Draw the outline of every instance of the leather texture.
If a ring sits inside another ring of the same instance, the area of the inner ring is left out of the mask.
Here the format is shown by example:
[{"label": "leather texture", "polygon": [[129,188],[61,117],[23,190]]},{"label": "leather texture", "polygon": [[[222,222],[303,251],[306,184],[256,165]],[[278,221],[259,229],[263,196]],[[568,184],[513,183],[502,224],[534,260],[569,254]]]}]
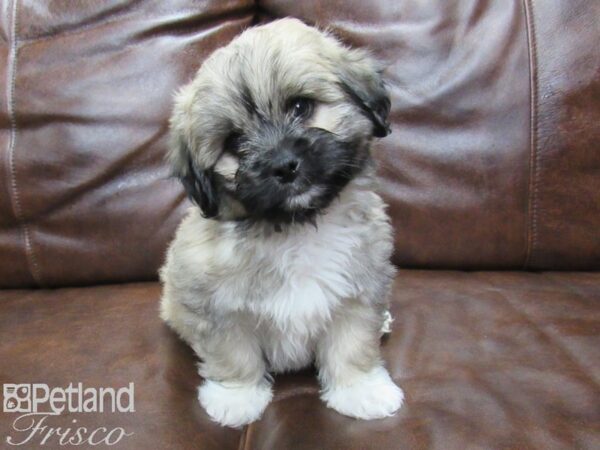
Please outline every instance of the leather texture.
[{"label": "leather texture", "polygon": [[600,128],[600,48],[593,43],[600,39],[600,3],[596,1],[446,0],[361,1],[290,1],[268,0],[261,2],[266,18],[289,15],[331,28],[351,44],[368,47],[388,65],[387,78],[392,97],[392,135],[381,142],[378,153],[382,191],[389,204],[396,231],[396,263],[404,267],[455,268],[580,269],[600,267],[600,155],[598,148]]},{"label": "leather texture", "polygon": [[[160,287],[154,283],[48,290],[0,291],[0,382],[44,382],[57,387],[79,381],[88,386],[122,386],[135,382],[135,413],[62,415],[50,418],[48,425],[67,427],[75,415],[81,427],[121,427],[135,435],[123,439],[118,449],[304,449],[308,450],[359,449],[449,449],[597,449],[600,444],[600,349],[598,331],[600,324],[600,273],[559,273],[400,271],[392,297],[393,332],[383,343],[383,355],[392,376],[405,389],[406,403],[395,417],[371,422],[352,420],[326,408],[319,398],[315,374],[310,371],[275,377],[275,398],[260,421],[241,430],[225,429],[211,422],[196,400],[197,377],[194,354],[157,317]],[[14,415],[0,413],[0,436],[8,435]]]},{"label": "leather texture", "polygon": [[380,164],[381,190],[389,204],[396,232],[395,263],[407,268],[596,269],[600,267],[600,118],[599,2],[588,0],[557,0],[546,2],[514,0],[295,1],[262,1],[258,6],[249,1],[78,2],[2,0],[0,39],[0,140],[0,284],[5,287],[52,286],[155,279],[166,246],[187,204],[179,184],[170,178],[163,160],[168,119],[174,90],[190,78],[206,56],[252,23],[289,15],[331,29],[349,44],[368,47],[388,65],[386,76],[392,96],[392,135],[380,142],[375,152]]},{"label": "leather texture", "polygon": [[187,205],[179,183],[172,178],[164,161],[167,129],[173,94],[178,87],[190,80],[204,58],[214,50],[230,40],[253,20],[253,5],[247,1],[205,1],[114,2],[6,1],[2,3],[2,35],[8,37],[2,44],[0,71],[4,77],[0,115],[1,136],[0,145],[0,286],[52,286],[155,279],[167,245]]}]

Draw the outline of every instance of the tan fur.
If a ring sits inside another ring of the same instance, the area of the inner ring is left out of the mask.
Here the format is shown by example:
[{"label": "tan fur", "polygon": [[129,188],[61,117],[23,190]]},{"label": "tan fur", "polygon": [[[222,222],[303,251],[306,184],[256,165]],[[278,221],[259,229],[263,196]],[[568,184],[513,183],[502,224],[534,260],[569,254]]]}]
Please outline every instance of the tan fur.
[{"label": "tan fur", "polygon": [[[391,264],[392,232],[382,199],[375,193],[373,169],[369,166],[349,184],[317,220],[316,224],[293,224],[279,231],[269,224],[258,223],[243,228],[222,213],[217,220],[204,220],[197,207],[192,207],[178,229],[160,276],[164,286],[160,315],[201,357],[200,374],[208,380],[200,389],[200,401],[212,418],[225,425],[238,426],[258,419],[272,395],[267,373],[300,369],[316,361],[326,403],[344,414],[367,419],[389,416],[399,408],[403,396],[384,370],[379,352],[380,331],[387,308],[387,296],[395,271]],[[222,153],[223,140],[231,128],[249,128],[247,113],[233,100],[238,93],[232,91],[236,74],[242,69],[260,109],[276,96],[302,87],[320,101],[308,126],[325,129],[352,141],[370,143],[373,124],[351,101],[337,83],[340,67],[366,79],[374,78],[374,63],[364,51],[347,49],[332,37],[290,18],[249,30],[207,59],[192,82],[178,93],[171,123],[173,143],[169,158],[176,171],[186,172],[182,141],[200,167],[212,167],[233,184],[237,167],[235,158]],[[273,58],[278,58],[277,77],[273,72]],[[238,204],[235,208],[237,218],[245,214]],[[301,197],[293,200],[299,204],[309,200]]]}]

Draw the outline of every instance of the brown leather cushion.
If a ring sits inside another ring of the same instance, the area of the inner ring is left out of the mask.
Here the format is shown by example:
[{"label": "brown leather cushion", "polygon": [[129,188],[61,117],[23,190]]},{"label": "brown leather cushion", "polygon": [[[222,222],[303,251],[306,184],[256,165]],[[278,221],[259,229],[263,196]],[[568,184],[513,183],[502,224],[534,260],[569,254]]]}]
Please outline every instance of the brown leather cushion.
[{"label": "brown leather cushion", "polygon": [[392,99],[393,134],[379,144],[382,186],[397,231],[395,261],[402,266],[469,268],[558,268],[585,269],[600,268],[600,58],[599,1],[563,0],[553,2],[434,0],[262,1],[260,10],[248,1],[107,2],[15,2],[0,0],[4,19],[0,23],[0,249],[0,286],[59,285],[153,279],[185,205],[180,186],[169,177],[163,159],[172,92],[190,78],[206,56],[256,20],[289,15],[332,28],[349,43],[369,47],[389,63],[388,76]]},{"label": "brown leather cushion", "polygon": [[0,77],[0,95],[11,94],[0,101],[0,280],[0,286],[9,286],[93,284],[99,282],[155,279],[169,241],[187,203],[178,182],[171,178],[164,160],[168,119],[175,90],[190,79],[205,57],[251,23],[254,13],[251,3],[242,0],[235,2],[210,1],[201,3],[183,0],[164,2],[2,2],[2,34],[9,39],[0,42]]},{"label": "brown leather cushion", "polygon": [[542,2],[515,0],[470,1],[458,0],[424,0],[380,1],[263,0],[260,4],[267,17],[289,15],[330,27],[353,45],[367,46],[389,64],[387,73],[392,96],[393,134],[382,141],[377,155],[381,165],[382,190],[388,202],[396,231],[396,262],[401,266],[477,268],[589,269],[600,268],[600,55],[599,1],[569,0]]},{"label": "brown leather cushion", "polygon": [[[485,448],[590,449],[600,446],[599,336],[600,273],[552,273],[400,271],[392,299],[393,333],[383,344],[384,357],[394,379],[406,390],[406,404],[395,417],[370,423],[346,418],[328,409],[319,401],[316,380],[311,371],[276,377],[275,398],[260,421],[238,432],[212,424],[197,402],[195,388],[200,383],[193,354],[158,318],[159,285],[152,283],[31,291],[0,291],[0,383],[46,383],[52,386],[67,386],[69,382],[81,382],[88,386],[121,386],[135,382],[135,413],[73,414],[50,418],[48,424],[70,427],[72,418],[87,427],[122,427],[135,434],[118,448],[219,449],[443,449]],[[0,436],[7,437],[15,414],[0,414]]]}]

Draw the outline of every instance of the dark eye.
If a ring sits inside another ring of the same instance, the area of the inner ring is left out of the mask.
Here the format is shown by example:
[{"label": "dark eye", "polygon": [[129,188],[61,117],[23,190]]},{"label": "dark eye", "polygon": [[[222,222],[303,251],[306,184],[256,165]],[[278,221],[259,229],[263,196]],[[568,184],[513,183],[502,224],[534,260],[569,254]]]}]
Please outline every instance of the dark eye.
[{"label": "dark eye", "polygon": [[294,118],[300,118],[305,119],[309,117],[312,113],[314,106],[314,101],[311,99],[303,97],[293,98],[290,104],[289,111]]},{"label": "dark eye", "polygon": [[223,146],[223,150],[230,153],[234,154],[234,155],[238,153],[240,146],[242,142],[243,136],[241,132],[233,131],[227,137],[224,141]]}]

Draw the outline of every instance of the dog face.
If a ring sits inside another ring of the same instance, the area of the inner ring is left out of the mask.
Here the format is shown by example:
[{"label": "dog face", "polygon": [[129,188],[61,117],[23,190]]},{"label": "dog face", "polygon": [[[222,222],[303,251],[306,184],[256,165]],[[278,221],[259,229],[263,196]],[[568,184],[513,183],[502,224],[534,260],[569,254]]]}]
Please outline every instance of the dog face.
[{"label": "dog face", "polygon": [[372,138],[385,136],[389,131],[387,120],[390,104],[378,67],[364,51],[347,49],[331,36],[293,19],[282,19],[244,32],[227,46],[216,51],[203,64],[193,81],[178,93],[171,121],[171,144],[169,160],[191,199],[200,207],[205,217],[223,220],[242,219],[280,223],[295,223],[311,220],[329,204],[351,180],[361,172],[370,159],[369,149]]}]

